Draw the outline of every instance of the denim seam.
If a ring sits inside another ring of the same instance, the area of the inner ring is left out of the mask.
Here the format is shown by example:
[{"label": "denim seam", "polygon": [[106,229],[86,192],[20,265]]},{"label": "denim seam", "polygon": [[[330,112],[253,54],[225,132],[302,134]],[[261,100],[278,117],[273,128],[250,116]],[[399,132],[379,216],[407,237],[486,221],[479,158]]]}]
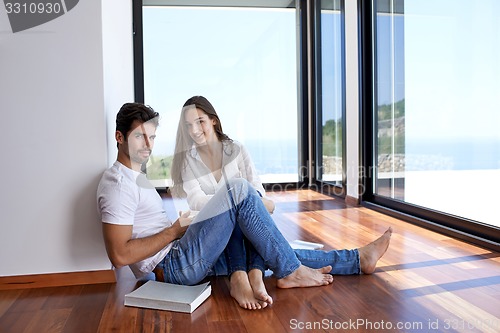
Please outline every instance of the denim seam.
[{"label": "denim seam", "polygon": [[[179,269],[174,269],[170,275],[169,273],[169,277],[172,276],[174,277],[175,281],[174,283],[183,284],[192,284],[200,282],[198,281],[187,281],[189,280],[182,278],[186,275],[182,273],[187,270],[191,269],[191,267],[196,265],[199,263],[206,267],[211,267],[211,265],[207,263],[207,261],[202,258],[201,258],[189,266]],[[206,277],[206,273],[200,280],[201,280]]]},{"label": "denim seam", "polygon": [[243,266],[236,266],[229,269],[228,270],[228,275],[230,275],[235,272],[238,271],[242,271],[246,272],[247,270],[247,268]]},{"label": "denim seam", "polygon": [[253,265],[249,265],[248,270],[249,271],[254,270],[252,269],[257,269],[262,271],[263,273],[266,270],[265,267],[264,267],[260,265],[256,265],[252,264]]}]

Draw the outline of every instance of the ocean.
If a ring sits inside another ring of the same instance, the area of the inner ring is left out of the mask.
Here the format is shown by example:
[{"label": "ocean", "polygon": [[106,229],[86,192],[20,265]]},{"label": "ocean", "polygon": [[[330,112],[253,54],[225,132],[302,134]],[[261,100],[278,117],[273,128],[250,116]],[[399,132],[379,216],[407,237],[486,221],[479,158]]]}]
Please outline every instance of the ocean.
[{"label": "ocean", "polygon": [[[493,139],[478,139],[474,140],[421,140],[410,142],[406,142],[405,149],[407,164],[407,169],[432,170],[493,170],[500,169],[500,141]],[[245,146],[249,151],[259,174],[280,173],[293,173],[298,171],[298,147],[296,142],[292,140],[274,141],[264,140],[244,141]]]}]

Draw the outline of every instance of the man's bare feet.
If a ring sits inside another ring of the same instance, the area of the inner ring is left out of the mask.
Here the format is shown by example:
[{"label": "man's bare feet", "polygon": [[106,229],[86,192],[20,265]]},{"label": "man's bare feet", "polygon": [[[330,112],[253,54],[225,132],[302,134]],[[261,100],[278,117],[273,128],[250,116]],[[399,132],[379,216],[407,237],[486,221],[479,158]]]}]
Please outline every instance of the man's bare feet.
[{"label": "man's bare feet", "polygon": [[291,274],[284,278],[277,280],[277,287],[280,288],[309,287],[327,285],[333,283],[333,276],[328,273],[332,270],[332,266],[326,266],[322,268],[317,269],[313,269],[303,265],[302,265]]},{"label": "man's bare feet", "polygon": [[254,296],[259,302],[263,308],[273,303],[273,299],[267,292],[263,279],[263,274],[261,270],[257,269],[253,269],[248,272],[248,277]]},{"label": "man's bare feet", "polygon": [[249,280],[248,275],[245,271],[237,271],[232,273],[230,277],[230,292],[231,296],[235,299],[242,308],[252,310],[261,309],[264,307],[259,300],[255,298],[253,290]]},{"label": "man's bare feet", "polygon": [[383,255],[386,251],[389,245],[392,233],[392,229],[393,228],[389,227],[382,236],[365,246],[358,249],[360,257],[360,261],[361,271],[365,274],[371,274],[375,271],[376,265],[378,261]]}]

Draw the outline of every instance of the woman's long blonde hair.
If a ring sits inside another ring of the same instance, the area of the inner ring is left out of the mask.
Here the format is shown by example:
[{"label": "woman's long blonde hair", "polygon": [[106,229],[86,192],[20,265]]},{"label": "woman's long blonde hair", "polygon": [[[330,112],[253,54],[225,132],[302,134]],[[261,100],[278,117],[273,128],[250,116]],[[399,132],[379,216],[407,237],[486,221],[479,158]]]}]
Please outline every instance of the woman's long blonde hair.
[{"label": "woman's long blonde hair", "polygon": [[219,141],[232,140],[223,132],[221,122],[212,104],[203,96],[193,96],[186,101],[183,106],[180,117],[177,131],[174,155],[171,171],[171,178],[173,182],[173,186],[171,189],[172,196],[182,198],[187,196],[183,188],[182,172],[185,167],[186,154],[191,150],[194,142],[190,136],[185,124],[185,112],[193,107],[204,111],[211,120],[215,120],[214,130]]}]

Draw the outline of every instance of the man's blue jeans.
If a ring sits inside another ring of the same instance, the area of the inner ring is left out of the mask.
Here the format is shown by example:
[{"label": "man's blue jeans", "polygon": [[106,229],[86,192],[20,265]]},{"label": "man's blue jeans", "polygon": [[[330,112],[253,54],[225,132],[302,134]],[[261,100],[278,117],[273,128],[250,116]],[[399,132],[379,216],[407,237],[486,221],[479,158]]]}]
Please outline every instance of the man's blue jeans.
[{"label": "man's blue jeans", "polygon": [[313,268],[319,268],[329,265],[333,266],[330,274],[348,275],[353,274],[360,274],[359,254],[358,249],[325,251],[313,250],[293,250],[279,230],[264,206],[258,194],[245,179],[234,179],[229,181],[228,189],[224,187],[219,190],[195,218],[181,239],[174,241],[173,246],[167,255],[159,265],[164,271],[165,282],[187,285],[197,284],[206,277],[212,275],[227,275],[227,266],[224,256],[224,251],[235,228],[239,228],[243,234],[251,243],[278,279],[286,277],[296,270],[301,264]]}]

